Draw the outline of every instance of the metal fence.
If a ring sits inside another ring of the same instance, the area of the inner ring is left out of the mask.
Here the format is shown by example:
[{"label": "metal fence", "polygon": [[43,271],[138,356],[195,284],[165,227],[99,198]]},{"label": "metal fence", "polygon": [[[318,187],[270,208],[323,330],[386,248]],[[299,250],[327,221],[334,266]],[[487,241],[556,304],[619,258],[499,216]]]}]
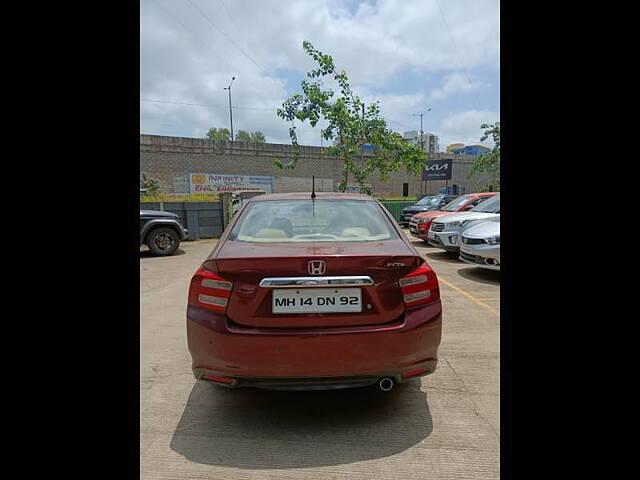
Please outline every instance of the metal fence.
[{"label": "metal fence", "polygon": [[389,212],[395,219],[395,220],[399,222],[402,209],[408,206],[414,205],[418,201],[414,200],[415,201],[380,201],[386,207]]},{"label": "metal fence", "polygon": [[140,202],[140,209],[165,211],[177,214],[185,228],[189,230],[188,240],[196,240],[200,238],[216,238],[220,236],[223,230],[222,210],[220,202]]}]

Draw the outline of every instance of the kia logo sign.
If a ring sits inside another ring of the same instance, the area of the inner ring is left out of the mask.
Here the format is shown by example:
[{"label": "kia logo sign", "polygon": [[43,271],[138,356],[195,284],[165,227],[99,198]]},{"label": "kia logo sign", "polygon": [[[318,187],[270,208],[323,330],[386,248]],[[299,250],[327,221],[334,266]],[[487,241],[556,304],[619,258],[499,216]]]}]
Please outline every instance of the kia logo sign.
[{"label": "kia logo sign", "polygon": [[452,177],[452,159],[443,159],[441,160],[435,160],[427,161],[427,165],[422,175],[422,180],[450,180]]}]

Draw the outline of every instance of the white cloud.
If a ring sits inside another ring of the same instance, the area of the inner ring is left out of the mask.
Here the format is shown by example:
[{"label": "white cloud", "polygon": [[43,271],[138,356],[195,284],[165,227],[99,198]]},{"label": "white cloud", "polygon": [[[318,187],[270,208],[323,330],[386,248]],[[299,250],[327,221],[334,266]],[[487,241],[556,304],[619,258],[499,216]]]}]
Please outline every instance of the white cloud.
[{"label": "white cloud", "polygon": [[481,82],[472,82],[469,75],[462,73],[453,73],[446,76],[442,86],[431,93],[428,100],[442,100],[455,94],[461,93],[464,94],[470,93],[488,85]]},{"label": "white cloud", "polygon": [[[192,0],[232,42],[184,0],[142,0],[141,5],[141,29],[140,92],[143,99],[194,103],[219,106],[215,108],[141,102],[140,129],[150,133],[199,136],[211,126],[229,126],[227,86],[232,76],[237,76],[232,88],[234,130],[262,131],[270,142],[288,143],[288,125],[277,117],[274,110],[252,110],[240,108],[277,108],[287,96],[285,72],[305,73],[315,65],[302,49],[303,40],[309,40],[319,49],[332,55],[338,67],[347,71],[358,92],[367,102],[380,99],[384,116],[411,125],[410,115],[420,109],[426,97],[426,93],[395,94],[390,90],[395,86],[398,75],[407,72],[422,74],[459,70],[462,62],[466,71],[478,66],[496,65],[499,59],[499,14],[495,0],[470,0],[441,3],[461,57],[460,61],[435,3],[418,0],[382,0],[358,4],[335,0],[299,0],[287,3],[280,0],[214,0]],[[300,142],[319,143],[319,130],[300,132]],[[407,130],[405,126],[389,124],[399,130]],[[445,84],[442,90],[455,94]]]},{"label": "white cloud", "polygon": [[[448,144],[461,142],[466,144],[479,143],[484,130],[479,127],[485,123],[493,123],[500,120],[500,116],[499,112],[471,110],[461,112],[449,114],[442,122],[439,129],[440,144],[443,150],[445,149]],[[493,140],[490,138],[483,143],[489,146],[493,146]]]}]

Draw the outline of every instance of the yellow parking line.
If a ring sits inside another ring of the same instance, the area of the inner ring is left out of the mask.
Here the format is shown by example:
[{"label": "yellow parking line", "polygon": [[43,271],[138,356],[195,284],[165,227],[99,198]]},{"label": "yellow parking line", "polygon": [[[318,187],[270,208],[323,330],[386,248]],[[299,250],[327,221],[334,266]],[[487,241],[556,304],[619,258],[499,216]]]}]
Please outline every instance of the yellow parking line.
[{"label": "yellow parking line", "polygon": [[499,311],[475,297],[458,287],[445,280],[441,277],[438,277],[438,280],[446,285],[455,291],[461,294],[469,299],[475,303],[482,306],[490,311],[499,317]]}]

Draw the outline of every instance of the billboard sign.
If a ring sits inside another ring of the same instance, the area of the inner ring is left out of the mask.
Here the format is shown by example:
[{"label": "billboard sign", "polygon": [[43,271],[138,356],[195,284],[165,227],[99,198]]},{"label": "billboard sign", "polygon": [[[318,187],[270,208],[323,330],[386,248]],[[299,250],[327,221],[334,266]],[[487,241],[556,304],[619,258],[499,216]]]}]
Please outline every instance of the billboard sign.
[{"label": "billboard sign", "polygon": [[450,180],[452,177],[452,159],[442,159],[440,160],[433,160],[427,161],[427,165],[422,175],[422,180]]},{"label": "billboard sign", "polygon": [[242,175],[222,174],[200,173],[191,173],[189,176],[190,194],[216,194],[224,192],[233,192],[258,189],[270,194],[272,190],[272,176],[256,176]]}]

